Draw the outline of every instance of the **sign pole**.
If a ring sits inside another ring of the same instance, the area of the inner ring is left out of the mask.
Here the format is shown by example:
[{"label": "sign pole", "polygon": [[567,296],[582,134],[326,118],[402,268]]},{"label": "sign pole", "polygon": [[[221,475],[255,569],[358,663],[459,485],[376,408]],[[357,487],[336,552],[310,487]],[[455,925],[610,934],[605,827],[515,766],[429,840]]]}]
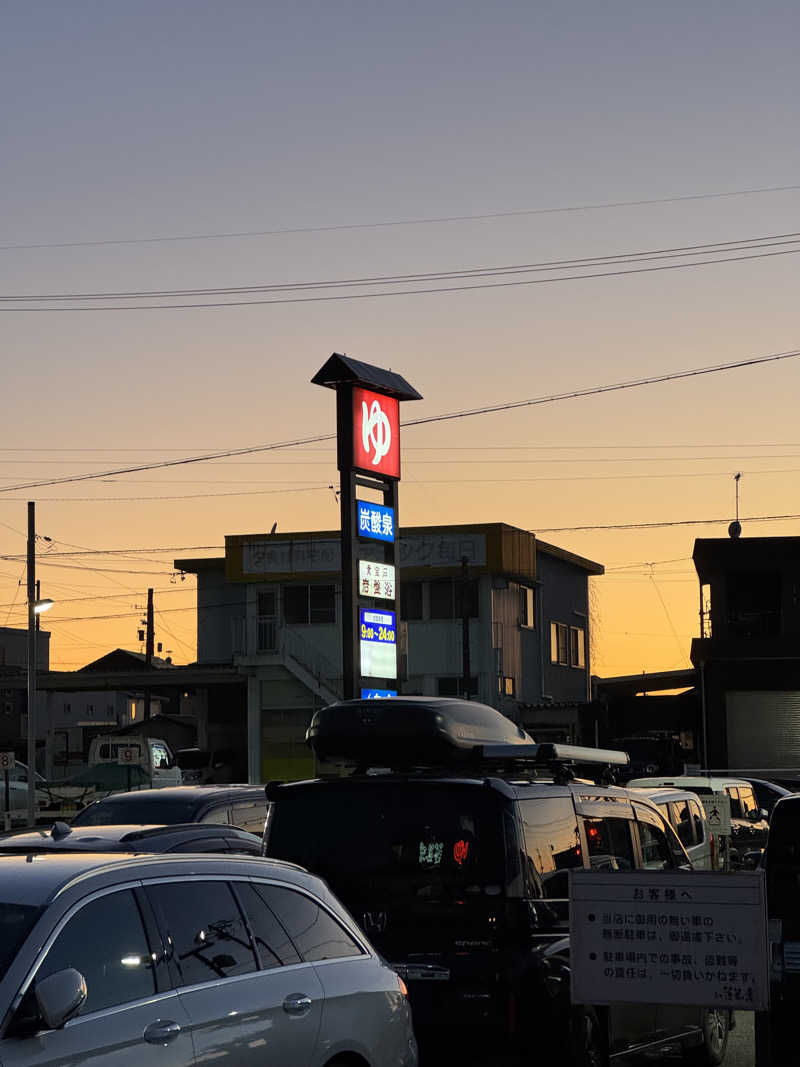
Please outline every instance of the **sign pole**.
[{"label": "sign pole", "polygon": [[[365,678],[370,686],[397,686],[397,604],[399,573],[398,512],[398,488],[400,476],[400,443],[399,402],[422,398],[399,374],[334,353],[312,379],[312,383],[335,389],[337,398],[337,464],[340,474],[340,504],[342,588],[341,616],[343,699],[395,695],[397,689],[360,689]],[[359,569],[362,537],[385,543],[379,550],[373,547],[364,557],[363,589]],[[384,502],[382,506],[357,498],[359,488],[379,494]],[[373,605],[374,600],[391,600],[387,606]]]}]

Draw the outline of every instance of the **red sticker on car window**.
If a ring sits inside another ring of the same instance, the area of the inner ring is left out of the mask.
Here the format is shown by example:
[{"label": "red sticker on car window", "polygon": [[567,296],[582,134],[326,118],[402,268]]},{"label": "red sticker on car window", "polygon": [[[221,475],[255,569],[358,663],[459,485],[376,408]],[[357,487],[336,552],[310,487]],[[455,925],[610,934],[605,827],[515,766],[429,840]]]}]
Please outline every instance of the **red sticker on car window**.
[{"label": "red sticker on car window", "polygon": [[469,851],[469,842],[463,839],[455,842],[453,849],[453,856],[456,863],[460,866],[466,861]]}]

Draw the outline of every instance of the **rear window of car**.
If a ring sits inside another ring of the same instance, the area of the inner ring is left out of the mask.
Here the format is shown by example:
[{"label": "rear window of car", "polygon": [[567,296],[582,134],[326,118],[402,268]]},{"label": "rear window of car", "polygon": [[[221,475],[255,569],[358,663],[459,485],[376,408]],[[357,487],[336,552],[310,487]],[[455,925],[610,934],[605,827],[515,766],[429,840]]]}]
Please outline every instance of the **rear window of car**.
[{"label": "rear window of car", "polygon": [[307,787],[287,787],[275,803],[267,848],[270,856],[296,862],[340,887],[361,884],[368,878],[398,895],[424,896],[428,899],[446,899],[460,893],[466,885],[504,884],[505,874],[501,804],[491,790],[450,784],[420,783],[410,787],[402,783],[376,781],[372,783],[336,784]]},{"label": "rear window of car", "polygon": [[72,819],[71,824],[77,826],[130,824],[131,825],[147,825],[183,823],[195,821],[197,805],[194,801],[163,798],[138,801],[134,798],[119,799],[111,797],[90,805]]}]

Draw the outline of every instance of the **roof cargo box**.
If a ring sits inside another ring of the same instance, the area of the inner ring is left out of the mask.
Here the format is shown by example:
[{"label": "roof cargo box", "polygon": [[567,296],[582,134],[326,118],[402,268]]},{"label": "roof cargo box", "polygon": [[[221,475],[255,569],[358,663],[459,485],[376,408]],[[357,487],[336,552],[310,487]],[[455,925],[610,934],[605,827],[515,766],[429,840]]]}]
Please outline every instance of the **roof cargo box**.
[{"label": "roof cargo box", "polygon": [[480,703],[447,698],[401,696],[387,699],[342,701],[319,710],[314,715],[305,737],[319,760],[355,762],[358,766],[395,768],[445,765],[470,758],[478,745],[531,745],[532,737],[495,709]]}]

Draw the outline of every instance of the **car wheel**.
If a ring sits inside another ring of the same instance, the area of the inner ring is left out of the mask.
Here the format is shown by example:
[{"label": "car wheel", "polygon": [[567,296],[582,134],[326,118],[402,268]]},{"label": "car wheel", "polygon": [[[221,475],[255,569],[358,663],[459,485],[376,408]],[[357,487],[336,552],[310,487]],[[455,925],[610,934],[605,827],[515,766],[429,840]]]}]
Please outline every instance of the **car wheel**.
[{"label": "car wheel", "polygon": [[688,1051],[686,1058],[689,1062],[700,1067],[717,1067],[722,1064],[724,1059],[730,1032],[730,1014],[727,1010],[709,1009],[704,1014],[702,1030],[702,1043]]},{"label": "car wheel", "polygon": [[570,1028],[570,1061],[573,1067],[608,1067],[609,1060],[608,1053],[607,1028],[603,1017],[595,1009],[588,1006],[577,1006],[572,1009]]}]

